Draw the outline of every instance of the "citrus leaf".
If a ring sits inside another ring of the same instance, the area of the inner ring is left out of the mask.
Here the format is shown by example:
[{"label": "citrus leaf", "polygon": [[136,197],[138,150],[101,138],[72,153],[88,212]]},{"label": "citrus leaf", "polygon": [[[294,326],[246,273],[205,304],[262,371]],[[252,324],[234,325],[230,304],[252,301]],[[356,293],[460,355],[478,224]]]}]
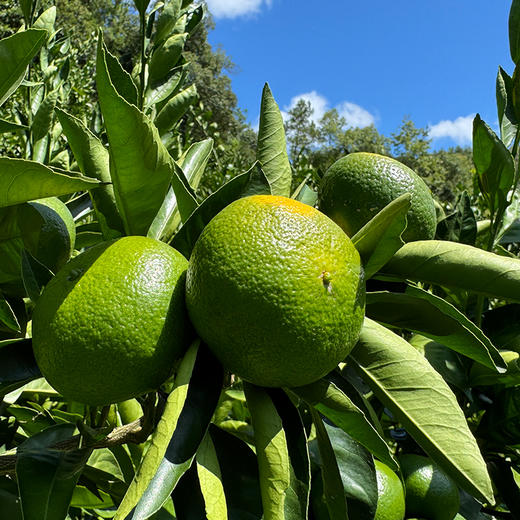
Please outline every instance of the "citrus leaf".
[{"label": "citrus leaf", "polygon": [[513,0],[510,10],[509,17],[509,35],[510,51],[513,62],[517,65],[520,61],[520,2],[517,0]]},{"label": "citrus leaf", "polygon": [[210,435],[207,432],[197,451],[196,458],[196,468],[202,494],[204,498],[206,516],[208,520],[228,520],[227,508],[221,473],[216,451]]},{"label": "citrus leaf", "polygon": [[187,71],[189,64],[184,64],[171,70],[169,74],[158,83],[153,85],[149,85],[145,93],[144,106],[148,108],[167,100],[180,86],[182,86],[187,75]]},{"label": "citrus leaf", "polygon": [[457,201],[454,212],[438,222],[436,233],[436,238],[444,240],[448,240],[467,244],[474,245],[477,237],[477,224],[472,207],[472,202],[466,191],[463,191]]},{"label": "citrus leaf", "polygon": [[236,176],[205,199],[202,203],[193,213],[173,238],[171,242],[172,246],[183,254],[186,258],[190,257],[193,248],[202,231],[212,218],[229,204],[234,201],[242,197],[254,194],[271,194],[270,187],[265,175],[257,161],[249,171],[243,174]]},{"label": "citrus leaf", "polygon": [[273,195],[290,196],[292,178],[291,167],[289,162],[283,120],[277,104],[274,99],[268,84],[266,83],[263,89],[260,111],[260,116],[257,147],[257,159],[260,163],[265,173],[271,187]]},{"label": "citrus leaf", "polygon": [[178,162],[179,165],[185,174],[193,190],[197,190],[201,179],[213,149],[213,138],[207,138],[205,140],[192,144],[181,157]]},{"label": "citrus leaf", "polygon": [[408,287],[406,293],[393,293],[385,291],[366,293],[366,315],[372,319],[391,327],[404,329],[417,332],[438,342],[472,359],[496,372],[504,373],[506,366],[498,351],[492,343],[478,327],[452,305],[441,298],[416,287]]},{"label": "citrus leaf", "polygon": [[496,135],[490,127],[477,114],[474,119],[473,124],[473,159],[478,177],[480,189],[483,195],[488,199],[491,212],[505,210],[507,203],[507,195],[513,184],[515,177],[515,170],[513,158],[511,154],[504,144]]},{"label": "citrus leaf", "polygon": [[210,423],[209,432],[216,450],[225,491],[229,520],[260,520],[262,516],[262,508],[257,460],[255,455],[251,448],[244,442],[214,425]]},{"label": "citrus leaf", "polygon": [[352,237],[352,241],[360,254],[365,271],[365,277],[370,278],[387,262],[404,243],[401,236],[406,228],[406,215],[410,207],[411,194],[407,193],[397,198],[380,211],[368,222]]},{"label": "citrus leaf", "polygon": [[85,448],[71,451],[62,451],[50,448],[54,443],[71,438],[76,426],[72,424],[63,424],[50,427],[41,432],[34,435],[22,443],[17,450],[16,474],[19,488],[21,505],[24,520],[63,520],[66,516],[75,486],[91,450]]},{"label": "citrus leaf", "polygon": [[251,415],[254,432],[260,479],[260,486],[265,520],[293,519],[297,520],[306,519],[308,511],[310,470],[305,433],[299,416],[287,397],[281,390],[265,389],[244,382],[244,390]]},{"label": "citrus leaf", "polygon": [[168,37],[161,46],[154,51],[149,62],[149,84],[154,85],[167,76],[177,64],[184,48],[188,35],[186,32],[181,34],[174,34]]},{"label": "citrus leaf", "polygon": [[100,35],[98,44],[96,78],[100,106],[105,123],[110,147],[111,174],[117,205],[125,226],[126,233],[130,235],[145,235],[160,208],[171,183],[175,192],[181,215],[184,219],[198,206],[186,180],[180,177],[173,160],[161,141],[157,130],[149,118],[118,94],[111,80],[106,60],[106,49]]},{"label": "citrus leaf", "polygon": [[138,98],[138,91],[136,85],[135,85],[131,76],[122,66],[117,58],[108,51],[105,51],[105,60],[109,77],[117,93],[130,104],[137,106]]},{"label": "citrus leaf", "polygon": [[175,510],[176,518],[194,519],[202,519],[207,520],[204,497],[202,493],[200,484],[196,468],[196,464],[193,464],[185,471],[176,486],[171,495]]},{"label": "citrus leaf", "polygon": [[93,189],[100,184],[98,180],[89,178],[74,172],[68,172],[69,174],[58,173],[38,162],[4,157],[0,157],[0,207],[10,206],[35,199],[68,194],[78,191]]},{"label": "citrus leaf", "polygon": [[184,356],[179,367],[175,380],[174,387],[168,398],[164,411],[158,424],[152,435],[150,446],[144,457],[138,470],[114,516],[114,520],[124,520],[134,509],[153,478],[165,454],[175,429],[188,392],[188,387],[196,360],[198,349],[198,342],[194,342]]},{"label": "citrus leaf", "polygon": [[21,386],[34,379],[41,377],[41,374],[34,357],[31,340],[25,339],[19,339],[6,344],[0,343],[0,396],[3,396]]},{"label": "citrus leaf", "polygon": [[184,115],[190,106],[197,102],[198,96],[195,85],[190,85],[190,86],[171,97],[161,109],[154,120],[154,122],[161,134],[162,134],[173,128],[176,124]]},{"label": "citrus leaf", "polygon": [[52,37],[55,27],[54,29],[56,18],[56,6],[52,6],[47,9],[34,21],[33,26],[34,28],[43,29],[47,31],[48,35],[48,41]]},{"label": "citrus leaf", "polygon": [[420,353],[402,338],[366,317],[358,344],[350,355],[374,393],[383,404],[391,410],[425,452],[461,487],[480,500],[493,504],[493,491],[486,467],[475,439],[469,429],[464,415],[458,404],[455,396],[439,374],[433,369]]},{"label": "citrus leaf", "polygon": [[141,15],[144,16],[148,7],[150,0],[134,0],[134,4]]},{"label": "citrus leaf", "polygon": [[405,279],[424,281],[432,284],[461,289],[511,301],[520,301],[520,259],[505,257],[468,245],[451,242],[434,240],[410,242],[404,245],[381,270],[382,273]]},{"label": "citrus leaf", "polygon": [[49,93],[43,100],[35,114],[31,128],[33,139],[35,143],[48,135],[51,130],[54,110],[56,104],[58,92],[56,90]]},{"label": "citrus leaf", "polygon": [[169,35],[175,26],[180,13],[181,5],[180,0],[171,0],[166,2],[157,21],[154,39],[155,46],[161,44]]},{"label": "citrus leaf", "polygon": [[6,101],[11,94],[15,91],[22,81],[25,75],[27,67],[31,62],[47,39],[47,31],[39,29],[29,29],[0,40],[0,70],[2,70],[2,75],[0,81],[0,106]]},{"label": "citrus leaf", "polygon": [[102,143],[80,120],[60,109],[56,108],[55,110],[65,135],[81,172],[86,176],[97,179],[106,184],[91,192],[91,196],[99,224],[105,241],[124,234],[124,226],[117,209],[113,187],[111,181],[109,163],[109,153]]},{"label": "citrus leaf", "polygon": [[1,119],[0,120],[0,133],[15,132],[17,131],[28,130],[27,126],[22,124],[11,122]]},{"label": "citrus leaf", "polygon": [[321,461],[321,468],[323,483],[324,498],[331,518],[336,520],[349,520],[347,509],[347,503],[337,459],[330,439],[324,424],[321,418],[317,412],[311,408],[311,413],[316,430],[316,435]]},{"label": "citrus leaf", "polygon": [[216,358],[211,354],[205,345],[200,345],[194,367],[192,372],[186,397],[165,454],[142,496],[128,520],[145,520],[158,511],[166,501],[182,476],[192,464],[195,454],[205,434],[217,404],[223,381],[223,370]]},{"label": "citrus leaf", "polygon": [[513,79],[506,73],[502,67],[499,67],[496,82],[496,92],[498,116],[501,139],[506,147],[509,147],[513,142],[516,136],[518,123],[513,104]]},{"label": "citrus leaf", "polygon": [[53,274],[49,269],[30,254],[26,249],[22,249],[21,255],[22,279],[25,290],[30,299],[35,303],[36,303],[39,298],[44,286],[53,278]]},{"label": "citrus leaf", "polygon": [[512,351],[501,351],[502,358],[507,367],[507,371],[502,374],[498,374],[494,371],[488,368],[478,364],[474,364],[471,368],[469,375],[469,386],[482,386],[499,384],[506,388],[512,386],[516,386],[520,384],[520,354]]},{"label": "citrus leaf", "polygon": [[298,201],[313,207],[316,205],[318,198],[317,192],[307,185],[305,183],[297,192],[293,194],[292,198],[294,198]]},{"label": "citrus leaf", "polygon": [[376,476],[373,458],[371,454],[342,430],[325,422],[324,427],[329,438],[340,474],[343,487],[343,493],[347,499],[347,507],[350,520],[364,520],[373,518],[376,510],[378,495]]},{"label": "citrus leaf", "polygon": [[395,471],[398,470],[398,465],[385,441],[366,417],[362,410],[357,407],[346,394],[339,389],[333,382],[323,379],[308,385],[290,389],[296,394],[303,399],[331,421],[368,449]]},{"label": "citrus leaf", "polygon": [[6,477],[0,477],[0,509],[7,520],[23,520],[19,497],[18,489],[16,484],[13,480]]},{"label": "citrus leaf", "polygon": [[17,333],[21,332],[20,324],[9,302],[0,296],[0,330],[5,330]]}]

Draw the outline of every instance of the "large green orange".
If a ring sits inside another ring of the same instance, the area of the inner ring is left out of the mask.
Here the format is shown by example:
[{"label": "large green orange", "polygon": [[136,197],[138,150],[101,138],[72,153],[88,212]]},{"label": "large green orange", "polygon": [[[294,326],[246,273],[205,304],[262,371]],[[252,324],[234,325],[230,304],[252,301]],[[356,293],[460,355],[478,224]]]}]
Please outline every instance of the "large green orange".
[{"label": "large green orange", "polygon": [[411,193],[411,206],[407,214],[407,228],[403,235],[403,240],[407,241],[433,239],[436,228],[436,214],[434,202],[429,189],[424,182],[413,170],[396,160],[375,153],[359,152],[350,154],[336,161],[326,172],[319,187],[319,209],[339,224],[348,235],[352,236],[382,209],[391,202],[405,193]]},{"label": "large green orange", "polygon": [[127,237],[99,244],[73,259],[51,280],[39,299],[33,315],[33,346],[38,365],[50,384],[67,398],[92,405],[103,405],[126,400],[156,388],[171,374],[175,362],[184,351],[191,337],[184,301],[185,275],[188,262],[180,253],[164,243],[145,237]]},{"label": "large green orange", "polygon": [[335,223],[313,207],[284,197],[259,195],[239,199],[228,206],[212,219],[199,238],[193,250],[187,274],[186,298],[189,315],[197,331],[226,368],[248,381],[263,386],[297,386],[309,383],[325,375],[347,356],[357,341],[364,315],[364,279],[359,255],[349,239]]},{"label": "large green orange", "polygon": [[61,269],[69,259],[74,249],[76,236],[74,220],[66,205],[59,199],[55,197],[49,197],[7,208],[0,218],[0,255],[3,261],[0,267],[0,287],[3,292],[9,295],[20,296],[26,296],[21,274],[22,266],[22,252],[24,248],[34,257],[54,273]]},{"label": "large green orange", "polygon": [[403,485],[399,478],[388,466],[381,462],[376,460],[375,465],[377,482],[378,498],[377,506],[374,520],[403,520],[405,513],[405,497]]},{"label": "large green orange", "polygon": [[406,454],[401,457],[400,463],[404,478],[406,494],[406,516],[415,516],[429,520],[453,520],[459,510],[460,500],[458,489],[454,482],[432,461],[428,457],[412,454]]}]

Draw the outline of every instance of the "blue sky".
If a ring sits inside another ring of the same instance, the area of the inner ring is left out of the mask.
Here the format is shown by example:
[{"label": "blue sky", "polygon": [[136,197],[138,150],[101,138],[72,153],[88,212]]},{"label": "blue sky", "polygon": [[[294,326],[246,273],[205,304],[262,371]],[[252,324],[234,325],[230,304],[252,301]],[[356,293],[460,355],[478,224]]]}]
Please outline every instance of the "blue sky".
[{"label": "blue sky", "polygon": [[312,102],[317,118],[328,108],[336,107],[354,127],[372,123],[386,136],[396,130],[404,116],[410,116],[417,125],[429,128],[434,148],[471,144],[471,120],[477,112],[496,129],[495,80],[499,64],[512,75],[513,66],[509,53],[507,26],[510,0],[330,0],[323,3],[309,0],[206,0],[217,26],[208,39],[214,47],[221,46],[236,64],[236,71],[231,74],[233,88],[241,108],[247,111],[248,120],[253,124],[257,122],[262,86],[267,80],[281,109],[286,111],[302,96]]}]

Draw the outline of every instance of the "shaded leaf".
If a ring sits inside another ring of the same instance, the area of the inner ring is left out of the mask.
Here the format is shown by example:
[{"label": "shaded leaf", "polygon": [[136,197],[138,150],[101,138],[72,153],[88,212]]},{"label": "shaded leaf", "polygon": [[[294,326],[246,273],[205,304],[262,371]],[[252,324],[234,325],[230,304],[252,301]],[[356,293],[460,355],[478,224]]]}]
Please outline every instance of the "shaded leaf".
[{"label": "shaded leaf", "polygon": [[505,387],[515,386],[520,384],[520,354],[512,351],[501,351],[501,355],[507,367],[507,371],[505,373],[499,374],[479,364],[474,364],[471,369],[469,375],[469,383],[471,387],[478,386],[493,385],[497,384],[502,385]]},{"label": "shaded leaf", "polygon": [[467,290],[473,292],[512,301],[520,301],[520,259],[504,257],[472,246],[445,241],[434,240],[410,242],[404,245],[381,270],[382,273],[404,279],[417,280],[443,286]]},{"label": "shaded leaf", "polygon": [[37,162],[14,158],[0,157],[0,207],[10,206],[24,202],[47,197],[64,195],[79,191],[92,189],[99,185],[99,180],[88,178],[74,172],[67,172],[70,174],[59,173]]},{"label": "shaded leaf", "polygon": [[159,82],[153,85],[149,85],[145,93],[145,97],[144,104],[146,107],[150,107],[155,104],[158,104],[166,100],[184,83],[187,73],[188,64],[184,64],[175,68],[164,78]]},{"label": "shaded leaf", "polygon": [[270,187],[265,175],[258,163],[255,163],[249,171],[243,174],[236,176],[209,196],[202,202],[176,234],[171,242],[172,246],[183,254],[188,259],[190,255],[195,243],[204,228],[215,215],[236,199],[250,195],[257,194],[270,194]]},{"label": "shaded leaf", "polygon": [[454,395],[442,378],[416,350],[403,339],[370,319],[366,318],[358,344],[350,356],[356,364],[374,393],[383,404],[392,411],[425,452],[461,487],[479,499],[493,504],[493,491],[483,458]]},{"label": "shaded leaf", "polygon": [[366,279],[374,275],[394,254],[404,243],[401,236],[406,228],[406,215],[410,207],[410,201],[411,195],[407,193],[397,198],[379,212],[352,237],[352,241],[360,254],[363,263]]},{"label": "shaded leaf", "polygon": [[168,37],[175,26],[180,14],[180,0],[171,0],[166,2],[157,21],[154,39],[155,46],[161,43]]},{"label": "shaded leaf", "polygon": [[513,103],[513,79],[506,73],[502,67],[499,67],[496,82],[496,89],[497,107],[501,139],[506,147],[510,147],[514,141],[517,131],[517,119]]},{"label": "shaded leaf", "polygon": [[177,64],[178,61],[181,56],[188,34],[186,33],[170,35],[163,44],[153,52],[149,64],[149,84],[154,85],[168,75]]},{"label": "shaded leaf", "polygon": [[406,293],[391,293],[386,291],[366,293],[366,315],[373,319],[391,327],[414,331],[422,334],[488,367],[496,372],[504,372],[506,367],[498,351],[492,343],[476,325],[452,305],[441,298],[416,287],[408,287]]},{"label": "shaded leaf", "polygon": [[17,318],[11,306],[8,301],[0,296],[0,330],[4,330],[19,333],[21,332],[21,328]]},{"label": "shaded leaf", "polygon": [[514,63],[517,64],[520,62],[520,2],[517,0],[513,0],[511,6],[509,16],[509,40],[511,57]]},{"label": "shaded leaf", "polygon": [[47,31],[39,29],[29,29],[0,40],[0,70],[2,70],[2,76],[0,80],[0,106],[6,101],[11,94],[15,91],[22,81],[25,75],[28,66],[31,62],[47,39]]},{"label": "shaded leaf", "polygon": [[0,395],[4,395],[32,380],[41,377],[41,374],[34,357],[31,340],[25,339],[20,339],[3,345],[0,342]]},{"label": "shaded leaf", "polygon": [[148,7],[150,0],[133,0],[134,4],[141,15],[144,16]]},{"label": "shaded leaf", "polygon": [[169,99],[159,112],[154,120],[154,122],[161,134],[173,128],[186,112],[190,106],[196,102],[198,98],[197,91],[195,85],[190,85],[190,86],[174,95],[173,97]]},{"label": "shaded leaf", "polygon": [[17,131],[28,130],[28,127],[25,125],[8,121],[1,119],[0,120],[0,133],[17,132]]},{"label": "shaded leaf", "polygon": [[30,299],[34,302],[37,302],[44,286],[52,279],[53,274],[49,269],[30,254],[27,250],[23,249],[22,252],[22,279],[25,290]]},{"label": "shaded leaf", "polygon": [[447,216],[438,223],[436,233],[436,238],[443,240],[448,240],[473,245],[475,244],[477,233],[477,225],[471,204],[471,199],[465,190],[458,198],[455,208],[455,212]]},{"label": "shaded leaf", "polygon": [[137,106],[138,98],[138,90],[132,79],[131,75],[124,69],[117,58],[109,52],[107,50],[104,55],[108,73],[108,75],[117,93],[130,104]]},{"label": "shaded leaf", "polygon": [[260,163],[270,184],[273,195],[290,196],[292,179],[291,167],[289,162],[283,120],[280,111],[276,102],[267,83],[263,87],[259,124],[257,150],[257,159]]}]

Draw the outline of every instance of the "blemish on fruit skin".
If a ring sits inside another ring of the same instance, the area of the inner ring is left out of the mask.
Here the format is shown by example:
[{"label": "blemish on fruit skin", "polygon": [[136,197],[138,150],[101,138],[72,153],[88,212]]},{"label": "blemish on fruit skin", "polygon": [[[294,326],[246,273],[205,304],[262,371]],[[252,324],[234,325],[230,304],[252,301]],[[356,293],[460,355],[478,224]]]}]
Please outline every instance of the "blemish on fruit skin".
[{"label": "blemish on fruit skin", "polygon": [[332,278],[331,274],[327,271],[323,271],[320,276],[322,280],[324,287],[327,289],[328,293],[332,293],[332,283],[331,285]]}]

